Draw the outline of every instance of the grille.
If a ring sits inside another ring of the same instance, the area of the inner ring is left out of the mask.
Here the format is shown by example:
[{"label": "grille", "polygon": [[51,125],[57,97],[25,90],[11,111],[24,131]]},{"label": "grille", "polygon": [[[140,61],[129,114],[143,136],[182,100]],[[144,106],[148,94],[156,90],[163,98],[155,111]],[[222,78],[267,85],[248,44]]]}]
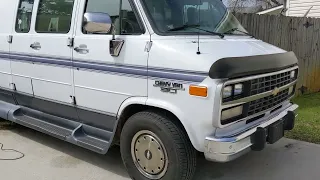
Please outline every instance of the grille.
[{"label": "grille", "polygon": [[253,101],[252,100],[249,104],[248,112],[248,116],[250,116],[254,114],[258,113],[271,108],[274,107],[282,102],[283,102],[288,99],[290,95],[288,94],[289,90],[290,89],[286,89],[286,90],[280,92],[278,95],[274,96],[273,95],[263,98]]},{"label": "grille", "polygon": [[274,75],[264,77],[255,79],[251,81],[250,95],[254,95],[272,90],[276,87],[281,87],[290,83],[294,81],[295,79],[290,78],[290,71],[287,72],[281,73]]}]

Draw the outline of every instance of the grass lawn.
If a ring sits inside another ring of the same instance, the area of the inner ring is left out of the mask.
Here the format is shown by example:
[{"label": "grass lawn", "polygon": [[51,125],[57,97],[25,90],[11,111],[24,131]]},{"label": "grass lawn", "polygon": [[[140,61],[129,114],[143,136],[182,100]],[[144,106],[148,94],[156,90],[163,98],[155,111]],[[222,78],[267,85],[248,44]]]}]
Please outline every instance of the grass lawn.
[{"label": "grass lawn", "polygon": [[294,102],[299,105],[298,114],[298,116],[295,123],[295,128],[291,131],[286,133],[286,137],[299,140],[320,144],[320,93],[316,93],[314,94],[304,95],[300,97],[293,99]]}]

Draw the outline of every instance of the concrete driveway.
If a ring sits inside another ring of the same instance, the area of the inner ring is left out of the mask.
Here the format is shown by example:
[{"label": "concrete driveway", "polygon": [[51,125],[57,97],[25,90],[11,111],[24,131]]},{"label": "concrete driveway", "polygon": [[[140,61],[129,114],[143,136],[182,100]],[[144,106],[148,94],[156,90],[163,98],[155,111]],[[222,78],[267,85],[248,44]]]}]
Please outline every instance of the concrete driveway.
[{"label": "concrete driveway", "polygon": [[[29,129],[18,126],[18,127],[11,130],[0,130],[0,143],[4,143],[4,148],[13,148],[24,153],[25,157],[19,160],[11,161],[6,161],[0,160],[0,178],[6,180],[104,180],[125,180],[129,179],[127,174],[122,164],[118,147],[112,148],[108,154],[103,156],[78,147]],[[300,179],[309,180],[319,179],[320,161],[320,146],[303,142],[286,139],[283,139],[276,144],[268,147],[263,152],[253,152],[233,162],[224,164],[206,162],[203,157],[199,157],[199,161],[198,170],[195,177],[195,180],[270,180],[302,180]],[[20,154],[0,151],[0,158],[14,157],[18,157]]]}]

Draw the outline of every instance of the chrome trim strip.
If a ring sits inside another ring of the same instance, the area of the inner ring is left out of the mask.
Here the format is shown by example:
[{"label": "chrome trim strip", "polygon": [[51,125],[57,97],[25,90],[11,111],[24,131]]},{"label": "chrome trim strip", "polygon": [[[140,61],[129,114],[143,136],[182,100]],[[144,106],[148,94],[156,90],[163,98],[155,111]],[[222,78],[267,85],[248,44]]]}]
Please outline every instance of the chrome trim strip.
[{"label": "chrome trim strip", "polygon": [[288,99],[289,100],[294,96],[290,96],[289,98],[279,104],[278,104],[273,107],[268,109],[252,115],[251,116],[247,116],[247,117],[240,120],[238,121],[242,121],[251,119],[266,113],[278,108],[278,107],[283,106],[287,101],[288,103]]},{"label": "chrome trim strip", "polygon": [[[274,90],[272,90],[262,93],[247,97],[232,101],[224,103],[222,103],[222,109],[234,106],[234,105],[238,105],[253,101],[259,99],[272,95],[272,91]],[[280,87],[279,86],[279,90],[280,92],[292,86],[297,83],[297,80],[294,81],[284,86]]]},{"label": "chrome trim strip", "polygon": [[241,132],[233,136],[228,136],[219,138],[213,134],[205,138],[204,151],[205,156],[207,160],[218,162],[227,162],[235,159],[248,152],[252,144],[250,136],[256,132],[259,127],[263,128],[267,127],[271,124],[276,122],[286,116],[289,111],[295,111],[299,106],[295,104],[291,104],[291,105],[282,111],[282,112],[266,121],[265,121],[258,125],[250,129],[245,132]]},{"label": "chrome trim strip", "polygon": [[214,108],[212,112],[212,123],[213,127],[220,127],[221,125],[220,118],[221,120],[221,113],[222,93],[223,88],[224,80],[219,81],[221,82],[217,82],[217,86],[215,92],[214,98],[214,102],[213,106]]},{"label": "chrome trim strip", "polygon": [[[265,114],[265,116],[263,117],[261,118],[267,118],[266,116],[269,116],[270,114],[271,118],[274,114],[272,113],[276,113],[275,114],[279,111],[277,110],[276,111],[271,113],[271,111],[281,106],[282,105],[283,107],[279,109],[280,110],[284,108],[289,105],[290,105],[290,101],[289,101],[293,96],[290,97],[290,98],[283,102],[273,107],[268,109],[252,115],[238,120],[230,123],[226,125],[229,125],[227,126],[235,124],[242,121],[246,121],[259,116],[263,114]],[[259,119],[257,120],[252,122],[252,126],[256,125],[255,124],[255,122],[259,121]]]},{"label": "chrome trim strip", "polygon": [[243,78],[232,80],[225,82],[224,86],[231,84],[247,81],[259,78],[275,75],[286,72],[298,69],[298,66],[293,66],[295,67],[290,68],[275,72],[264,74],[261,75],[251,76]]},{"label": "chrome trim strip", "polygon": [[247,137],[255,132],[257,132],[256,131],[258,127],[262,127],[262,128],[266,127],[282,118],[286,115],[288,111],[295,111],[299,106],[296,104],[294,104],[284,110],[276,116],[261,124],[241,134],[236,135],[238,136],[230,137],[219,138],[213,137],[206,137],[206,140],[210,141],[223,142],[236,142]]}]

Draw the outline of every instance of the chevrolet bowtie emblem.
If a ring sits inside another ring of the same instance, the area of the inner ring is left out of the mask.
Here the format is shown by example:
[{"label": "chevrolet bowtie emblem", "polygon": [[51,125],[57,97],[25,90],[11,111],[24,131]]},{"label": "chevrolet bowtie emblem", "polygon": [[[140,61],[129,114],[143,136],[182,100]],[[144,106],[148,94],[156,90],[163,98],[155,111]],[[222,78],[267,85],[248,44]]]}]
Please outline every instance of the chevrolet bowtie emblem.
[{"label": "chevrolet bowtie emblem", "polygon": [[272,95],[275,96],[280,92],[280,89],[276,87],[275,88],[272,92]]}]

